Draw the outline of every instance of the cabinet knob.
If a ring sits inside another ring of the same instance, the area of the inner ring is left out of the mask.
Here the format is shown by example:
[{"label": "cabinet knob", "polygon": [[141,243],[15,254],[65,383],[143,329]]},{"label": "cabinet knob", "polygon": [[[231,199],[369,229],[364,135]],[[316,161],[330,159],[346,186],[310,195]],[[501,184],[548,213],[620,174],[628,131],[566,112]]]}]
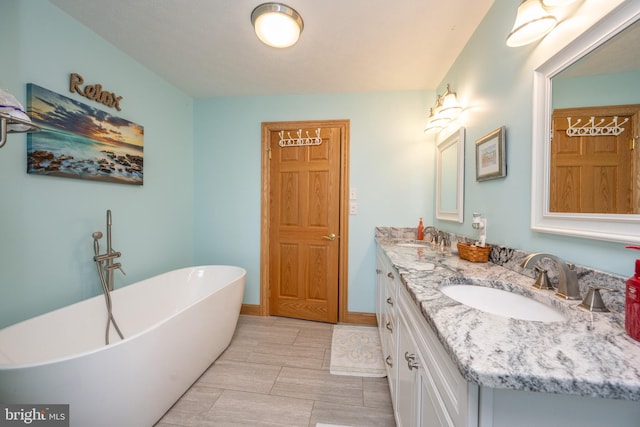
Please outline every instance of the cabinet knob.
[{"label": "cabinet knob", "polygon": [[381,274],[382,272],[382,270],[380,269],[376,269],[376,274]]},{"label": "cabinet knob", "polygon": [[388,329],[391,332],[393,332],[393,327],[392,329],[391,323],[392,322],[388,321],[385,326],[387,330]]},{"label": "cabinet knob", "polygon": [[392,298],[390,297],[389,296],[386,300],[386,303],[392,306],[394,305],[393,302]]},{"label": "cabinet knob", "polygon": [[390,272],[387,274],[387,278],[388,277],[392,279],[394,279],[394,276],[392,272]]},{"label": "cabinet knob", "polygon": [[385,362],[389,367],[393,367],[392,359],[390,355],[385,358]]},{"label": "cabinet knob", "polygon": [[414,369],[418,369],[419,365],[416,361],[416,359],[415,354],[409,354],[409,352],[405,352],[405,358],[407,362],[408,368],[410,371]]}]

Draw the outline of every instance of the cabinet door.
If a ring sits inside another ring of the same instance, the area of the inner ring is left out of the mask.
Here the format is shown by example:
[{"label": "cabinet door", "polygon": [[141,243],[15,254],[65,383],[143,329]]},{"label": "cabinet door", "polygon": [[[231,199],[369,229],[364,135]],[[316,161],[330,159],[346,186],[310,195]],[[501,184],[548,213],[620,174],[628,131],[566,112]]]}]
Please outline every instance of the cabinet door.
[{"label": "cabinet door", "polygon": [[416,359],[419,365],[420,397],[420,407],[423,407],[416,425],[445,426],[472,426],[477,425],[477,386],[469,384],[462,376],[450,358],[425,320],[418,307],[411,298],[403,286],[399,291],[398,304],[398,311],[406,320],[406,324],[411,326],[411,333],[416,346]]},{"label": "cabinet door", "polygon": [[417,425],[418,403],[420,398],[419,394],[418,379],[416,361],[416,346],[404,317],[400,314],[398,325],[398,352],[396,357],[397,363],[397,380],[396,403],[395,408],[398,427],[412,427]]},{"label": "cabinet door", "polygon": [[454,423],[445,409],[432,377],[427,370],[423,369],[422,360],[418,373],[418,378],[420,391],[420,395],[418,421],[415,425],[423,427],[455,427]]}]

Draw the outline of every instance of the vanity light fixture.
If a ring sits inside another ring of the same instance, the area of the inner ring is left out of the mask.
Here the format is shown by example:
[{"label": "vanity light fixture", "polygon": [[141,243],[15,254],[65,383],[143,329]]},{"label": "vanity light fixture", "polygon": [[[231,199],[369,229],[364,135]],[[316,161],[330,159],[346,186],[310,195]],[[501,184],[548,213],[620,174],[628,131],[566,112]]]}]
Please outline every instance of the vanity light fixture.
[{"label": "vanity light fixture", "polygon": [[431,134],[440,132],[445,126],[449,121],[443,118],[436,119],[434,112],[434,108],[430,108],[430,114],[428,120],[427,125],[424,131],[427,134]]},{"label": "vanity light fixture", "polygon": [[540,39],[554,29],[557,24],[557,19],[546,10],[544,8],[540,0],[524,0],[518,8],[515,22],[512,30],[507,38],[506,44],[510,47],[517,47],[526,45]]},{"label": "vanity light fixture", "polygon": [[456,93],[451,91],[449,83],[447,84],[445,92],[441,97],[441,107],[436,111],[436,115],[450,120],[455,120],[459,116],[462,111],[462,107],[458,103]]},{"label": "vanity light fixture", "polygon": [[458,104],[456,93],[451,91],[449,83],[448,85],[447,83],[445,92],[441,95],[437,95],[434,107],[430,109],[430,113],[424,133],[436,133],[446,127],[452,122],[456,120],[462,111],[462,107]]},{"label": "vanity light fixture", "polygon": [[542,0],[542,2],[543,6],[547,8],[560,7],[568,6],[568,5],[573,3],[577,0]]},{"label": "vanity light fixture", "polygon": [[297,41],[304,27],[303,21],[300,15],[292,8],[286,5],[279,3],[265,3],[256,7],[251,14],[251,21],[254,27],[257,37],[266,45],[278,48],[285,48],[294,45]]}]

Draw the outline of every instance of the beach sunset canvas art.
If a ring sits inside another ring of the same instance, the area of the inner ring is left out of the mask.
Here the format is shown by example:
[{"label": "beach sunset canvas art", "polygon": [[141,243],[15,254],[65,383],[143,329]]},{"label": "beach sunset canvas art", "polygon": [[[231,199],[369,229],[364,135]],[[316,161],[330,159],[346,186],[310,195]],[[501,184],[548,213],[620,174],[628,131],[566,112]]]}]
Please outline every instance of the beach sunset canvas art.
[{"label": "beach sunset canvas art", "polygon": [[27,84],[27,111],[33,122],[42,128],[40,132],[27,134],[27,172],[33,174],[48,175],[138,185],[143,185],[143,162],[144,128],[137,124],[115,116],[34,84]]}]

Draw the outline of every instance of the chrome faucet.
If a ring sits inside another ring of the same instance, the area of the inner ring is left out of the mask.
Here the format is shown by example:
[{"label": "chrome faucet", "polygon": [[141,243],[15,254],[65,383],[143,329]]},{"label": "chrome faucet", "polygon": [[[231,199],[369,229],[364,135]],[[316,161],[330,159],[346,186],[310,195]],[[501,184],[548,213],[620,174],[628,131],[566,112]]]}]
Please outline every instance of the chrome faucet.
[{"label": "chrome faucet", "polygon": [[425,239],[427,234],[429,234],[430,238],[429,242],[437,244],[439,241],[439,233],[437,229],[433,226],[428,226],[424,228],[424,233]]},{"label": "chrome faucet", "polygon": [[575,269],[574,271],[575,266],[554,255],[546,253],[534,253],[527,256],[521,263],[521,267],[526,268],[532,268],[537,262],[543,258],[547,258],[553,261],[556,265],[558,269],[558,286],[555,295],[561,298],[573,300],[581,298],[577,275]]},{"label": "chrome faucet", "polygon": [[443,231],[438,231],[436,238],[436,243],[439,244],[440,248],[443,252],[446,252],[451,247],[451,243],[449,238],[448,233],[447,233]]}]

